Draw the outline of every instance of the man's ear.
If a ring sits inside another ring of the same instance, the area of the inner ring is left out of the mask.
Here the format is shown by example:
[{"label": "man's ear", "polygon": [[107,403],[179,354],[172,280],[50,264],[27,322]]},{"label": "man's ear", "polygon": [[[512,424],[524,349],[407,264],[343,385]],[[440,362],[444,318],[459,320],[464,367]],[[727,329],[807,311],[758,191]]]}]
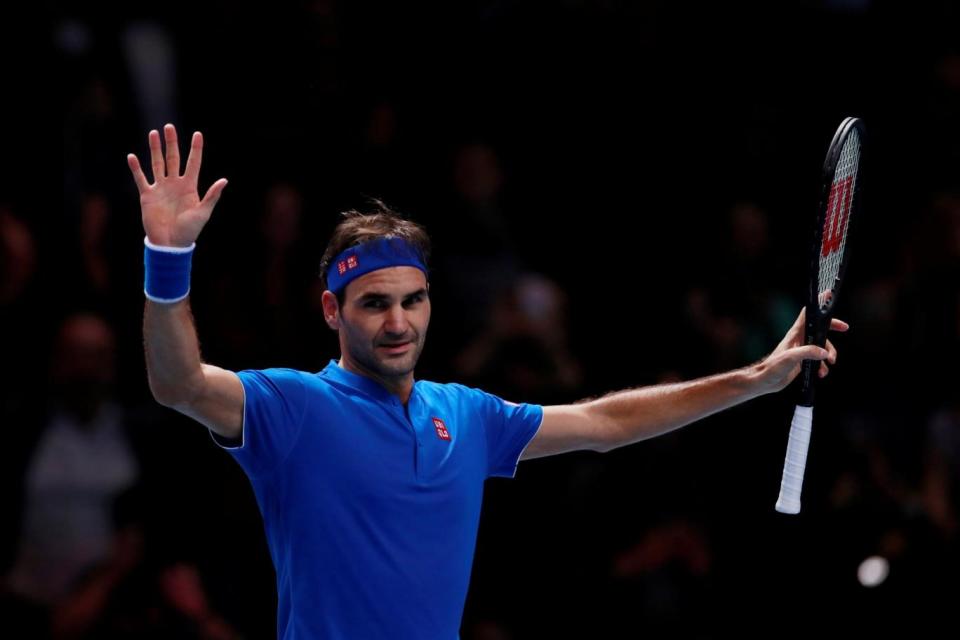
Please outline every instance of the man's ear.
[{"label": "man's ear", "polygon": [[328,326],[334,331],[338,331],[340,327],[339,305],[335,294],[328,290],[322,292],[322,304],[324,319]]}]

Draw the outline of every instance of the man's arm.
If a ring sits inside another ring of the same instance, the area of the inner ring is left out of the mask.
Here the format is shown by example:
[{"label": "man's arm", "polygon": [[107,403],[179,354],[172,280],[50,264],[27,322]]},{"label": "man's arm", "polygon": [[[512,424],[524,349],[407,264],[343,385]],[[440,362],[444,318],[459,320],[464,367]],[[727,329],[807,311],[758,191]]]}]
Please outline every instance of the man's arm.
[{"label": "man's arm", "polygon": [[[151,391],[157,401],[197,420],[218,434],[227,438],[238,438],[242,431],[244,398],[242,384],[235,373],[201,362],[198,341],[188,299],[172,303],[146,302],[143,328],[148,378]],[[128,155],[128,163],[139,191],[143,226],[150,243],[164,247],[191,247],[208,219],[227,181],[222,179],[211,185],[202,201],[198,196],[197,185],[202,156],[203,139],[199,131],[193,135],[189,156],[182,176],[176,130],[171,124],[164,128],[166,157],[162,151],[159,131],[150,131],[149,138],[154,184],[148,182],[135,155]]]},{"label": "man's arm", "polygon": [[191,312],[187,300],[172,304],[160,304],[147,300],[144,312],[144,340],[149,386],[154,397],[158,402],[198,421],[219,435],[229,439],[238,439],[242,433],[244,394],[240,379],[234,372],[201,362],[198,342]]},{"label": "man's arm", "polygon": [[[825,349],[802,344],[805,310],[801,312],[795,323],[775,350],[763,361],[742,369],[690,381],[619,391],[594,400],[574,404],[544,407],[544,417],[540,428],[520,459],[528,459],[553,455],[576,450],[606,451],[666,433],[755,397],[784,389],[799,373],[804,359],[821,361],[819,377],[827,375],[828,369],[824,359],[832,364],[836,359],[836,348],[828,341]],[[831,329],[845,332],[849,327],[844,321],[833,319]]]}]

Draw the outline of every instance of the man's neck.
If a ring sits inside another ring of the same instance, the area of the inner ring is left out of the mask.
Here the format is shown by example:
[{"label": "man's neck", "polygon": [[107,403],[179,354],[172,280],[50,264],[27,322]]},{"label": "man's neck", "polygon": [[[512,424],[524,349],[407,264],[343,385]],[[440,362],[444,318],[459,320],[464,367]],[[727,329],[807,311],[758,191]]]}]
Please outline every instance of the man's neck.
[{"label": "man's neck", "polygon": [[338,365],[345,370],[355,374],[363,376],[374,381],[391,393],[399,398],[404,405],[406,405],[413,388],[414,382],[414,376],[412,372],[400,378],[386,378],[379,376],[368,370],[359,366],[350,359],[341,356]]}]

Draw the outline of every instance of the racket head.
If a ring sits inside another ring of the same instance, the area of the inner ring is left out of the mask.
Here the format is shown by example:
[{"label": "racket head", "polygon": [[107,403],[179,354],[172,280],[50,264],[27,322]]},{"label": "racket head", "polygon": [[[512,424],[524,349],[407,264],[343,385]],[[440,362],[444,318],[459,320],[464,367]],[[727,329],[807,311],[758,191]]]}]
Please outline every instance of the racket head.
[{"label": "racket head", "polygon": [[834,311],[849,263],[849,240],[851,227],[859,218],[862,184],[861,160],[864,137],[864,124],[859,118],[848,117],[841,123],[830,144],[823,166],[822,187],[810,257],[810,274],[807,316],[808,323],[824,330],[814,333],[813,338],[825,338],[825,330]]}]

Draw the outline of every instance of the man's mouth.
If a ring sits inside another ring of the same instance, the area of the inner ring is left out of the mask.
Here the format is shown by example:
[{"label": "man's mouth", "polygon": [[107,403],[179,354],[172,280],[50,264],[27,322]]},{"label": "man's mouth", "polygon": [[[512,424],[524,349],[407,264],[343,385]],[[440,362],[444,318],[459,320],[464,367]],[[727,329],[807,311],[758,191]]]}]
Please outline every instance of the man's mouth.
[{"label": "man's mouth", "polygon": [[389,353],[401,353],[406,350],[410,343],[409,340],[408,342],[385,344],[380,345],[380,348],[384,349]]}]

